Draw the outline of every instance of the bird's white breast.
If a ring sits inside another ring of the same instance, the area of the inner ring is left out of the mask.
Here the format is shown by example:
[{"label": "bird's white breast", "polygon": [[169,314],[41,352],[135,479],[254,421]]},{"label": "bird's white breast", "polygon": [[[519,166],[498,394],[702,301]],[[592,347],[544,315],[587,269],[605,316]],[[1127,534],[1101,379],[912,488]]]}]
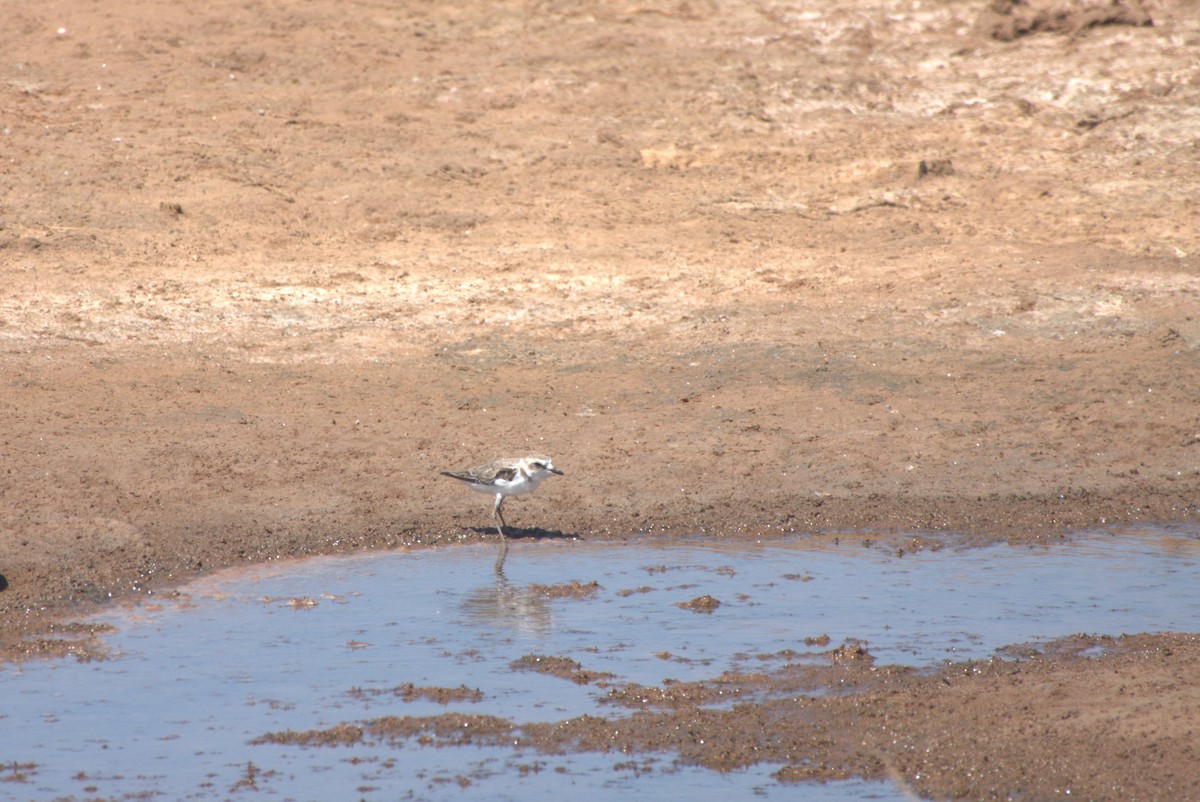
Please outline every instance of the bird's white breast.
[{"label": "bird's white breast", "polygon": [[533,477],[527,476],[523,473],[519,472],[512,480],[497,479],[492,488],[492,492],[504,495],[519,495],[533,491],[541,481],[541,477]]}]

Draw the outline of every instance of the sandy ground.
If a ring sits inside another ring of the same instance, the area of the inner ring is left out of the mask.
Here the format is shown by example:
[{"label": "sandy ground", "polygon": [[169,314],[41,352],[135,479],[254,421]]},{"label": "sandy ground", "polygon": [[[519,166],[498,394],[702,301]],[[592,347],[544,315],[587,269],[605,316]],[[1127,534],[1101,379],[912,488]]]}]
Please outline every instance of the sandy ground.
[{"label": "sandy ground", "polygon": [[[505,509],[518,534],[608,538],[695,533],[727,538],[839,529],[961,530],[985,537],[1043,538],[1098,524],[1200,521],[1200,4],[1192,0],[1156,3],[790,2],[499,3],[221,2],[198,5],[120,0],[103,4],[8,2],[0,37],[0,640],[7,657],[72,648],[54,640],[72,614],[114,596],[163,590],[202,570],[279,557],[489,537],[486,502],[436,473],[506,453],[548,452],[568,475]],[[1070,738],[1041,681],[979,680],[960,688],[938,727],[1001,775],[926,765],[924,792],[984,799],[1053,742],[1070,777],[1141,776],[1147,798],[1200,799],[1196,779],[1179,789],[1200,723],[1193,638],[1142,638],[1119,669],[1133,678],[1114,696],[1092,661],[1057,656],[1054,688],[1100,717],[1086,739]],[[919,730],[938,685],[887,689],[896,716]],[[1044,738],[993,721],[1015,707],[1030,710]],[[1128,798],[1110,782],[1089,798]],[[1156,670],[1175,678],[1175,695],[1162,693]],[[1138,723],[1170,710],[1172,727]]]}]

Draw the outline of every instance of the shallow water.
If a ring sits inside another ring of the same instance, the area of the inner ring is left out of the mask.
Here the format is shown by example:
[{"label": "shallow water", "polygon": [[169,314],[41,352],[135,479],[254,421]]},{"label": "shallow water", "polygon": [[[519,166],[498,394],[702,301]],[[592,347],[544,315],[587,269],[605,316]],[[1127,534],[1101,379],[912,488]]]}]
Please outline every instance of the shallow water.
[{"label": "shallow water", "polygon": [[[894,539],[864,546],[864,536],[810,537],[760,543],[590,544],[555,540],[513,542],[502,577],[493,573],[496,546],[470,546],[306,560],[227,572],[190,584],[180,599],[107,612],[97,619],[117,626],[103,641],[114,659],[87,663],[43,661],[0,667],[0,780],[21,773],[24,781],[3,783],[12,799],[131,798],[150,791],[171,799],[428,799],[693,798],[718,794],[807,800],[907,798],[888,783],[777,784],[768,765],[723,774],[676,764],[671,755],[543,755],[514,748],[390,746],[310,747],[248,744],[268,731],[315,729],[387,715],[490,714],[517,722],[555,721],[583,714],[622,715],[622,710],[598,704],[601,688],[511,668],[511,662],[527,655],[563,656],[627,683],[709,679],[726,670],[761,666],[759,655],[791,650],[813,655],[854,638],[880,662],[921,666],[992,655],[1000,646],[1067,635],[1200,630],[1200,531],[1142,530],[1094,534],[1054,547],[947,548],[897,556]],[[403,701],[387,691],[401,684],[479,689],[479,702]],[[528,587],[575,581],[600,585],[580,598],[551,598]],[[721,602],[710,615],[676,606],[704,594]],[[824,635],[830,646],[805,646],[805,639]]]}]

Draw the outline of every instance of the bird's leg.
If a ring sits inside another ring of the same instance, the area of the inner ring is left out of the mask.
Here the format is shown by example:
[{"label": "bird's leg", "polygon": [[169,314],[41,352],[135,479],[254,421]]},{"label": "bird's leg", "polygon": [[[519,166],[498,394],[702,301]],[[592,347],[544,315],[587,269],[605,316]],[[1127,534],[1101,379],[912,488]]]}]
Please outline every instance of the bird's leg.
[{"label": "bird's leg", "polygon": [[501,508],[504,497],[502,494],[497,494],[495,504],[493,510],[493,518],[498,520],[497,529],[501,537],[502,548],[494,567],[494,571],[498,577],[503,578],[503,566],[508,550],[508,541],[504,532],[505,523],[502,515]]},{"label": "bird's leg", "polygon": [[498,520],[497,529],[502,540],[506,539],[504,530],[506,523],[502,515],[501,508],[504,497],[502,494],[497,494],[493,510],[493,519]]}]

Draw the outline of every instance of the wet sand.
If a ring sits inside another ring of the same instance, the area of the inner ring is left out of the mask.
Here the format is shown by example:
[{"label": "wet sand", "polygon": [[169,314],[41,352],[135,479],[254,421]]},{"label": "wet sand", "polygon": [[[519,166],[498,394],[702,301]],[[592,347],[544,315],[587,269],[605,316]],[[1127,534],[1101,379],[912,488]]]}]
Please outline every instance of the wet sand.
[{"label": "wet sand", "polygon": [[[166,591],[196,573],[266,559],[489,538],[487,503],[436,474],[504,452],[546,451],[566,473],[505,510],[525,536],[751,538],[822,530],[960,530],[981,538],[1051,539],[1090,525],[1200,518],[1200,236],[1194,222],[1197,21],[1186,2],[1105,14],[1082,2],[1068,15],[999,13],[980,3],[787,6],[684,4],[407,7],[313,3],[272,7],[115,2],[92,8],[20,7],[0,34],[4,152],[0,238],[0,443],[0,650],[10,659],[71,649],[55,638],[82,612],[124,595]],[[1072,777],[1136,777],[1147,797],[1200,798],[1176,783],[1193,764],[1194,642],[1183,635],[1135,636],[1121,655],[1088,662],[1065,654],[951,687],[942,681],[881,687],[888,715],[852,719],[869,744],[900,728],[928,734],[945,758],[923,757],[929,793],[985,798],[993,781],[962,767],[986,763],[991,776],[1021,777],[1048,754]]]}]

